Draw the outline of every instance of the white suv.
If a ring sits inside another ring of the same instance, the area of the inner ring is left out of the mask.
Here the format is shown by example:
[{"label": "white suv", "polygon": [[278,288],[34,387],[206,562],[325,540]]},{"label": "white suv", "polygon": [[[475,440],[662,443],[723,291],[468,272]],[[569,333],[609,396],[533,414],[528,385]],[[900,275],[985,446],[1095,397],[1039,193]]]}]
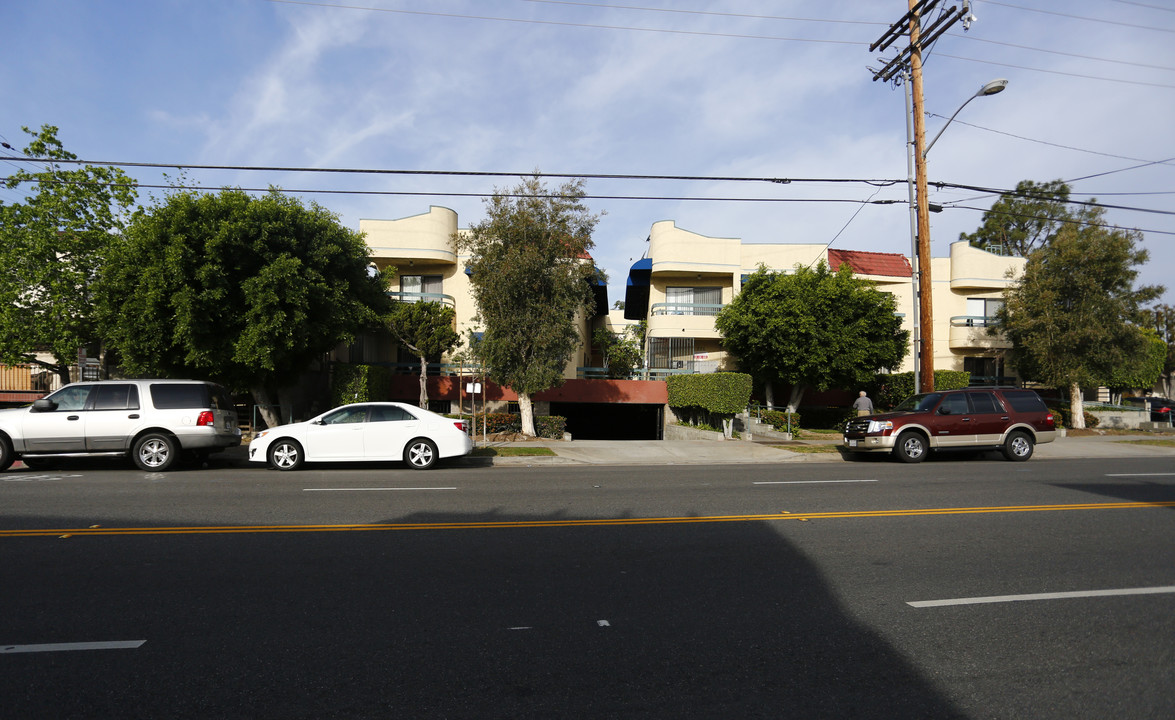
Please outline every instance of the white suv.
[{"label": "white suv", "polygon": [[242,443],[237,414],[225,388],[210,382],[186,380],[112,380],[70,384],[25,408],[0,410],[0,472],[8,469],[17,458],[31,467],[44,466],[54,458],[129,454],[139,468],[146,471],[163,471],[173,466],[182,451],[200,458]]}]

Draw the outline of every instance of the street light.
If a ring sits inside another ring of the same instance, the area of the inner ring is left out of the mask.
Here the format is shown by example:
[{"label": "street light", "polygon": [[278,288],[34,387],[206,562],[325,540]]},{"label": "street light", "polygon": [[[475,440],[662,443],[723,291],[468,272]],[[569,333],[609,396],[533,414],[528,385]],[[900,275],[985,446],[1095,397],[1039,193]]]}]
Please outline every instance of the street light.
[{"label": "street light", "polygon": [[[911,202],[911,242],[913,259],[912,278],[912,290],[914,295],[915,313],[913,320],[914,336],[914,382],[917,393],[931,392],[934,388],[934,363],[930,241],[929,232],[929,209],[925,163],[927,153],[962,109],[973,99],[1002,92],[1008,84],[1007,79],[997,79],[985,84],[956,110],[927,146],[923,147],[925,135],[921,104],[922,96],[919,73],[912,74],[907,70],[904,75],[908,113],[907,117],[908,163],[908,185]],[[914,93],[911,99],[911,85]]]}]

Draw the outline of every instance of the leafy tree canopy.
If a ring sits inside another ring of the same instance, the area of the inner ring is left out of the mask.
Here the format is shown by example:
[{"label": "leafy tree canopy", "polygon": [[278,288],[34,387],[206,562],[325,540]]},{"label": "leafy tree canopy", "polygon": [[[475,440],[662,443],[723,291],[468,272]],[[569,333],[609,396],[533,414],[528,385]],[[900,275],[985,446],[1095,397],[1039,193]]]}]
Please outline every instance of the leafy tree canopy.
[{"label": "leafy tree canopy", "polygon": [[368,272],[368,251],[361,235],[340,225],[336,216],[314,203],[308,207],[274,189],[258,198],[238,190],[226,189],[217,194],[178,191],[147,210],[129,227],[127,238],[106,268],[101,301],[103,324],[126,369],[131,372],[212,378],[238,389],[251,389],[259,405],[270,406],[270,392],[291,388],[313,361],[365,328],[375,326],[387,305],[383,278]]},{"label": "leafy tree canopy", "polygon": [[967,241],[973,246],[997,253],[1026,257],[1034,250],[1047,245],[1065,223],[1081,219],[1070,213],[1068,202],[1071,188],[1063,181],[1055,180],[1041,183],[1025,180],[1018,183],[1014,193],[1001,196],[984,215],[982,224],[973,234],[961,233],[959,239]]},{"label": "leafy tree canopy", "polygon": [[[1152,286],[1134,288],[1138,267],[1146,262],[1148,254],[1135,246],[1141,235],[1136,231],[1108,228],[1099,223],[1062,226],[1051,242],[1028,257],[1023,276],[1005,291],[1005,302],[998,314],[1000,329],[1012,343],[1011,360],[1023,377],[1070,389],[1075,424],[1082,418],[1080,388],[1106,384],[1117,374],[1140,375],[1147,360],[1148,335],[1141,327],[1148,319],[1140,307],[1159,296],[1163,288]],[[1093,212],[1093,220],[1100,221],[1101,211]]]},{"label": "leafy tree canopy", "polygon": [[592,300],[590,282],[597,272],[587,252],[594,246],[591,235],[599,218],[583,204],[584,180],[572,180],[550,191],[537,175],[508,190],[498,191],[487,202],[487,218],[456,239],[459,247],[469,253],[472,288],[484,334],[478,349],[491,379],[518,392],[524,433],[535,435],[530,395],[562,384],[564,368],[580,341],[575,317],[588,309]]},{"label": "leafy tree canopy", "polygon": [[420,388],[419,407],[428,409],[427,383],[427,364],[430,358],[438,361],[442,355],[451,351],[461,339],[454,327],[455,319],[455,310],[436,302],[396,302],[391,305],[384,321],[394,337],[420,359]]},{"label": "leafy tree canopy", "polygon": [[[39,162],[11,173],[4,186],[15,191],[32,185],[22,203],[0,204],[0,361],[10,364],[35,363],[46,367],[68,382],[70,365],[77,362],[79,348],[98,348],[101,340],[92,308],[93,287],[109,251],[125,227],[137,199],[134,181],[118,169],[83,166],[62,162],[76,159],[56,137],[59,128],[45,124],[38,133],[22,128],[33,138],[23,153]],[[55,358],[51,364],[37,359],[35,351],[45,350]]]},{"label": "leafy tree canopy", "polygon": [[902,330],[894,296],[876,289],[871,282],[853,276],[847,264],[834,274],[822,260],[814,269],[798,265],[792,274],[774,272],[762,266],[750,276],[735,299],[719,312],[715,325],[723,335],[725,347],[739,357],[740,366],[767,382],[778,379],[793,385],[793,395],[788,407],[794,411],[804,388],[858,387],[871,381],[878,370],[896,368],[906,352],[908,333]]},{"label": "leafy tree canopy", "polygon": [[1171,398],[1175,393],[1175,306],[1165,305],[1157,305],[1153,311],[1153,326],[1159,338],[1165,343],[1166,350],[1160,382],[1162,386],[1163,397]]}]

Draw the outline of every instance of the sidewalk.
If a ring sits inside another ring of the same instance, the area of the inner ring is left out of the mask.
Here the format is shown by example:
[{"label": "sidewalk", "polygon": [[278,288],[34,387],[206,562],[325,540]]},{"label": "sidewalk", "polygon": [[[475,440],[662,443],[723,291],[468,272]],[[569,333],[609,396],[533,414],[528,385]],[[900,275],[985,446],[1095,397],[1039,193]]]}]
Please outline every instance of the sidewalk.
[{"label": "sidewalk", "polygon": [[[555,456],[489,457],[470,457],[463,461],[470,464],[501,466],[528,466],[568,464],[597,465],[685,465],[824,462],[846,462],[839,452],[821,453],[792,452],[786,445],[774,445],[736,440],[727,441],[691,440],[633,441],[578,440],[566,441],[536,441],[490,443],[489,447],[544,447],[554,452]],[[1129,444],[1131,440],[1170,439],[1170,435],[1141,434],[1128,436],[1116,435],[1072,437],[1059,437],[1054,442],[1036,445],[1035,457],[1045,459],[1168,457],[1175,461],[1175,447]],[[804,441],[804,445],[839,445],[840,437],[834,435],[825,440]]]}]

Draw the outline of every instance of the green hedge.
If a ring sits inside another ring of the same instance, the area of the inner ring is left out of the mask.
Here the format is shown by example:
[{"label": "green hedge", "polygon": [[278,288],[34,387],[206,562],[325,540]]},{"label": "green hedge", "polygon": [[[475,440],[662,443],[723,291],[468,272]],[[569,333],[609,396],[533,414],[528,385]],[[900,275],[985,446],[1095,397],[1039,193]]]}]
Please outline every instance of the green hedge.
[{"label": "green hedge", "polygon": [[696,408],[706,412],[721,415],[732,415],[745,411],[750,399],[752,388],[752,379],[750,375],[742,373],[705,373],[701,374],[677,375],[670,376],[667,380],[668,403],[671,408]]},{"label": "green hedge", "polygon": [[331,399],[334,406],[338,406],[358,402],[381,401],[387,400],[390,396],[392,372],[390,368],[370,365],[337,363],[332,365],[331,386]]},{"label": "green hedge", "polygon": [[[789,425],[788,414],[784,411],[763,409],[759,412],[760,416],[763,421],[773,426],[777,432],[786,432]],[[801,427],[801,413],[791,413],[790,422],[790,426],[793,431]]]},{"label": "green hedge", "polygon": [[[521,432],[521,414],[501,413],[490,413],[482,416],[477,416],[474,421],[476,425],[474,435],[481,433],[483,429],[483,417],[485,433],[491,434],[512,432],[516,433]],[[566,430],[566,418],[561,416],[534,416],[535,429],[539,437],[551,439],[562,439]]]},{"label": "green hedge", "polygon": [[[868,392],[877,410],[892,408],[910,396],[917,394],[914,385],[913,372],[891,374],[878,374]],[[965,371],[955,371],[935,370],[934,375],[934,389],[939,390],[946,390],[966,388],[970,383],[970,373]]]}]

